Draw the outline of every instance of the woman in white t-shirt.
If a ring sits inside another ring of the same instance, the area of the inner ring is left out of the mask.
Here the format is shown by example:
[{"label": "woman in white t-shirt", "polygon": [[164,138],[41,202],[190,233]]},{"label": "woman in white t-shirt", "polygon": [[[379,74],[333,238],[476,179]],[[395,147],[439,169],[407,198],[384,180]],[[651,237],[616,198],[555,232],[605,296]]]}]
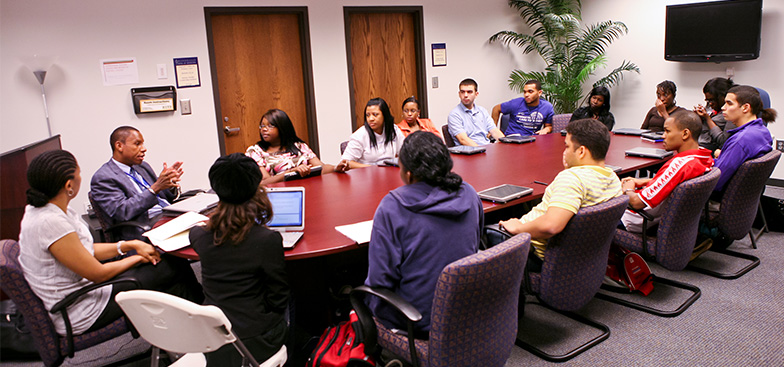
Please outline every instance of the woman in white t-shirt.
[{"label": "woman in white t-shirt", "polygon": [[[27,191],[27,202],[19,236],[20,252],[19,260],[26,279],[33,291],[43,302],[47,310],[71,293],[85,286],[109,280],[121,274],[138,280],[142,288],[166,291],[174,283],[184,287],[182,292],[169,292],[199,302],[203,301],[203,295],[192,271],[184,259],[173,260],[163,259],[151,245],[138,240],[120,241],[116,243],[94,243],[88,228],[81,218],[68,204],[78,194],[81,184],[80,169],[73,155],[65,150],[55,150],[43,153],[32,160],[28,168],[27,177],[30,187]],[[137,288],[133,283],[127,282],[99,288],[90,292],[67,308],[73,334],[100,329],[123,315],[114,300],[114,295],[121,290]],[[66,335],[66,328],[61,313],[50,314],[58,334]],[[131,251],[127,256],[111,261],[114,257],[122,256]]]},{"label": "woman in white t-shirt", "polygon": [[405,136],[396,125],[386,102],[379,97],[369,100],[365,108],[365,124],[353,133],[339,163],[335,167],[335,171],[344,172],[350,169],[382,164],[385,160],[397,158]]}]

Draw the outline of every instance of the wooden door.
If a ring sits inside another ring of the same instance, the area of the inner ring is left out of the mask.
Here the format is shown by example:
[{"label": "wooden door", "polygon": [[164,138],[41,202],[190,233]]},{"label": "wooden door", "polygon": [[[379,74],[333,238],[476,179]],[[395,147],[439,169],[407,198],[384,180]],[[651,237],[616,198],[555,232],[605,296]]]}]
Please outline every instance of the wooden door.
[{"label": "wooden door", "polygon": [[349,58],[353,130],[364,124],[364,108],[369,99],[377,97],[383,98],[388,104],[396,123],[402,120],[402,101],[413,95],[419,99],[422,118],[427,116],[426,97],[424,87],[424,59],[422,55],[421,18],[421,8],[346,8],[347,50]]},{"label": "wooden door", "polygon": [[210,12],[209,7],[205,11],[207,19],[218,125],[222,154],[242,152],[260,140],[258,127],[262,115],[269,109],[277,108],[286,112],[291,119],[298,136],[305,141],[318,154],[313,107],[312,81],[310,77],[309,48],[306,31],[307,20],[301,13],[261,8],[251,8],[231,9],[235,13],[223,14],[220,9]]}]

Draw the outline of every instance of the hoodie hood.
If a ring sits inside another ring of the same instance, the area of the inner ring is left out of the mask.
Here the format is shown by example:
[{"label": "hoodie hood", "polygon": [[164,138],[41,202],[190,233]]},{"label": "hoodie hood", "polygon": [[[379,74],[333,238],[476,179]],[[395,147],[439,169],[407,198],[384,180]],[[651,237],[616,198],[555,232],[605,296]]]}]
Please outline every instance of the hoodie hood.
[{"label": "hoodie hood", "polygon": [[462,215],[470,210],[476,203],[470,200],[461,200],[468,184],[463,182],[458,190],[454,192],[448,192],[441,188],[432,186],[423,182],[416,182],[416,183],[399,187],[391,192],[391,196],[403,207],[415,213],[434,215],[446,217],[456,217]]}]

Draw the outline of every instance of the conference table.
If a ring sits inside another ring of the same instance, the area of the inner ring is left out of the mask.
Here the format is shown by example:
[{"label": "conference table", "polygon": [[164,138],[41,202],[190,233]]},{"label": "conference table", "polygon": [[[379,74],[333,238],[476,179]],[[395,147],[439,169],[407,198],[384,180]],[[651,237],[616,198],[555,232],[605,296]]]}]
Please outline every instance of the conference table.
[{"label": "conference table", "polygon": [[[274,184],[268,186],[301,186],[305,188],[305,232],[294,248],[284,252],[296,311],[296,323],[314,335],[318,335],[325,326],[334,322],[335,311],[348,307],[335,305],[347,301],[340,292],[344,285],[360,285],[367,273],[367,243],[358,243],[337,231],[335,227],[371,220],[379,203],[386,194],[403,184],[397,167],[375,166]],[[508,215],[504,210],[512,209],[541,198],[546,187],[563,168],[562,157],[566,139],[558,133],[536,137],[536,142],[521,144],[505,144],[499,143],[488,145],[485,153],[470,155],[451,155],[454,162],[453,170],[478,191],[507,183],[534,188],[532,194],[501,204],[482,201],[487,222],[491,216]],[[661,147],[661,143],[649,143],[636,136],[613,135],[606,159],[606,164],[620,167],[619,175],[629,174],[637,170],[662,164],[664,160],[625,156],[625,151],[638,146]],[[190,247],[178,251],[178,255],[198,260],[198,255]]]},{"label": "conference table", "polygon": [[[269,186],[305,186],[306,218],[304,235],[293,249],[286,251],[285,256],[287,261],[317,257],[351,250],[368,244],[359,244],[337,231],[334,227],[371,220],[380,201],[388,192],[402,185],[398,167],[375,166],[367,168],[354,169],[342,174],[329,174],[305,179],[273,184]],[[488,145],[485,153],[470,155],[451,154],[454,164],[453,170],[478,191],[507,183],[534,188],[533,193],[504,204],[483,201],[483,207],[486,214],[543,197],[546,186],[540,183],[550,183],[563,168],[562,157],[565,138],[559,134],[549,134],[537,137],[536,142],[521,144],[503,144],[499,143]],[[605,163],[621,167],[620,175],[661,164],[663,160],[625,156],[625,151],[638,146],[661,147],[661,143],[650,143],[636,136],[613,135]]]}]

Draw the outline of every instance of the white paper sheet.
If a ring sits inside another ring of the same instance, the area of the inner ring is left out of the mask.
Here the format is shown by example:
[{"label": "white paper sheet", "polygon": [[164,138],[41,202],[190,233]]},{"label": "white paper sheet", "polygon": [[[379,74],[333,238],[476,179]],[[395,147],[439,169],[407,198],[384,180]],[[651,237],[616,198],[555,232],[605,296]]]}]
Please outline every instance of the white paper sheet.
[{"label": "white paper sheet", "polygon": [[174,219],[156,228],[146,232],[142,235],[149,238],[152,244],[167,252],[174,251],[190,245],[188,235],[190,229],[199,223],[209,219],[209,218],[201,214],[194,212],[187,212]]},{"label": "white paper sheet", "polygon": [[348,225],[336,226],[335,229],[347,237],[353,240],[359,244],[369,243],[371,235],[373,220],[365,221]]}]

